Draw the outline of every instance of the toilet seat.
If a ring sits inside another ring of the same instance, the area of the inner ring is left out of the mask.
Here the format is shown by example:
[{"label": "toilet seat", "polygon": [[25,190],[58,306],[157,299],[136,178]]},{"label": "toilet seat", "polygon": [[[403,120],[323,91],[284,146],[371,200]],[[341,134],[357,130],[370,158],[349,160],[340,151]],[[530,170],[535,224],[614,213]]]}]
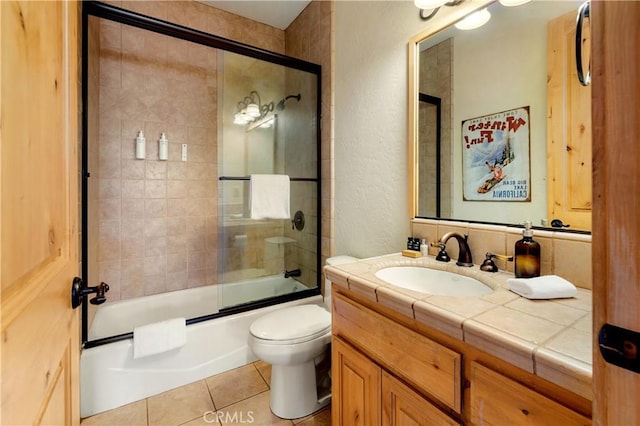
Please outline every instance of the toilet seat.
[{"label": "toilet seat", "polygon": [[253,337],[262,341],[266,344],[281,345],[293,344],[306,342],[317,338],[331,332],[331,314],[322,307],[315,305],[300,305],[293,307],[277,310],[262,317],[252,323],[250,327],[250,332]]}]

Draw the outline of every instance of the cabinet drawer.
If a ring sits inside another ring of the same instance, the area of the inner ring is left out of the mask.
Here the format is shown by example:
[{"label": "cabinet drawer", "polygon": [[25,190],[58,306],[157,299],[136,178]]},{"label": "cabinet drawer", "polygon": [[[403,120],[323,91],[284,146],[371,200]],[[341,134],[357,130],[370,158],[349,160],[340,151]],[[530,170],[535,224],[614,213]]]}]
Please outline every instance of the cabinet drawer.
[{"label": "cabinet drawer", "polygon": [[459,414],[461,410],[461,355],[431,340],[426,337],[344,297],[336,293],[333,298],[333,333],[344,338],[358,347],[387,369],[415,387],[443,403]]},{"label": "cabinet drawer", "polygon": [[549,425],[554,424],[566,426],[573,425],[591,425],[591,420],[572,410],[494,371],[474,362],[471,366],[470,378],[471,418],[472,423],[478,425]]},{"label": "cabinet drawer", "polygon": [[436,407],[389,374],[384,371],[382,373],[382,407],[383,413],[382,420],[382,426],[426,425],[431,426],[433,425],[450,426],[459,425],[459,422],[451,418]]}]

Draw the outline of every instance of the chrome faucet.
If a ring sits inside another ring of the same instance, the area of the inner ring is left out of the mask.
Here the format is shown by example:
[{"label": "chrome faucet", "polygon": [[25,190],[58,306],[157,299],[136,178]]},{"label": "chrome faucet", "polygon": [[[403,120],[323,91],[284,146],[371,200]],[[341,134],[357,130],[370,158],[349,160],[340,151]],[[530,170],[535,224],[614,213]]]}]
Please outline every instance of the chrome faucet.
[{"label": "chrome faucet", "polygon": [[459,247],[459,254],[458,259],[456,263],[459,266],[471,267],[474,266],[470,249],[467,240],[468,234],[463,236],[455,232],[449,232],[442,236],[439,241],[443,247],[447,242],[452,237],[456,239],[458,243]]}]

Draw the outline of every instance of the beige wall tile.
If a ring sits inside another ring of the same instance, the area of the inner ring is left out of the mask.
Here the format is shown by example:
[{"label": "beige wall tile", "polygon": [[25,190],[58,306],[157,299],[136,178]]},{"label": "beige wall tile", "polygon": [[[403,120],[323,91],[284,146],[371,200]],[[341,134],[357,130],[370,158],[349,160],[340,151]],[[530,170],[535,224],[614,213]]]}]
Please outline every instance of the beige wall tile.
[{"label": "beige wall tile", "polygon": [[554,273],[570,281],[575,285],[583,288],[592,289],[592,278],[591,259],[591,242],[568,240],[560,238],[555,238],[553,246],[553,251]]}]

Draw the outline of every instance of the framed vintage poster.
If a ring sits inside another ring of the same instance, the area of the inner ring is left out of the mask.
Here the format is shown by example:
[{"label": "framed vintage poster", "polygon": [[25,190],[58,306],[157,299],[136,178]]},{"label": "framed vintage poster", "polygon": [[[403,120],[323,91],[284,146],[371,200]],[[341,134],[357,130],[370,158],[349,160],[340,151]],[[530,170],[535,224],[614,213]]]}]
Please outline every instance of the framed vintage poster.
[{"label": "framed vintage poster", "polygon": [[462,121],[463,197],[464,201],[530,201],[530,154],[529,107],[527,106]]}]

